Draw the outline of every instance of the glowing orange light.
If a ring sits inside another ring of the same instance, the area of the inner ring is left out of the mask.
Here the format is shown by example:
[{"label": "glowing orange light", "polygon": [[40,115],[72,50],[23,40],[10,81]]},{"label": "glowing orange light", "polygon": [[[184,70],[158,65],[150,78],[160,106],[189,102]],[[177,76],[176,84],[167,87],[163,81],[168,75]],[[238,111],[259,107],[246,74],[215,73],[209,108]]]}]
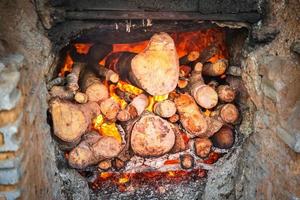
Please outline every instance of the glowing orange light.
[{"label": "glowing orange light", "polygon": [[122,91],[127,92],[134,95],[138,95],[144,92],[143,91],[143,90],[139,88],[127,83],[123,81],[119,81],[117,84],[117,87]]},{"label": "glowing orange light", "polygon": [[206,109],[204,113],[205,116],[209,117],[210,116],[212,112],[210,110]]},{"label": "glowing orange light", "polygon": [[121,109],[125,109],[127,105],[127,102],[121,98],[115,93],[115,88],[116,90],[117,86],[113,84],[109,85],[109,93],[111,98],[112,98],[120,105]]},{"label": "glowing orange light", "polygon": [[153,97],[151,96],[149,96],[148,99],[149,102],[147,107],[146,108],[147,111],[152,112],[153,111],[153,107],[155,102]]},{"label": "glowing orange light", "polygon": [[72,70],[73,63],[74,63],[68,51],[62,68],[61,69],[60,74],[59,72],[59,76],[65,76],[66,71],[67,72],[71,72]]},{"label": "glowing orange light", "polygon": [[101,178],[105,179],[109,178],[114,174],[107,172],[101,172],[100,175]]},{"label": "glowing orange light", "polygon": [[166,160],[164,163],[164,165],[169,165],[178,164],[181,162],[177,159],[173,160]]},{"label": "glowing orange light", "polygon": [[121,177],[120,179],[119,177],[118,183],[121,184],[127,183],[129,180],[129,178],[127,177]]},{"label": "glowing orange light", "polygon": [[168,99],[168,94],[164,95],[156,96],[153,96],[154,101],[158,102],[163,101],[167,99]]},{"label": "glowing orange light", "polygon": [[88,53],[90,48],[93,44],[89,43],[76,43],[75,45],[74,43],[74,47],[76,48],[77,53],[82,54],[86,54]]},{"label": "glowing orange light", "polygon": [[104,119],[103,115],[99,114],[101,115],[99,115],[95,118],[94,118],[92,123],[94,128],[97,130],[100,130],[102,123],[103,125]]},{"label": "glowing orange light", "polygon": [[100,129],[100,133],[105,136],[109,136],[113,137],[118,140],[118,142],[122,143],[122,138],[120,134],[118,129],[117,128],[115,123],[109,123],[105,122],[101,125]]},{"label": "glowing orange light", "polygon": [[173,171],[168,171],[167,176],[172,177],[176,176],[175,172]]}]

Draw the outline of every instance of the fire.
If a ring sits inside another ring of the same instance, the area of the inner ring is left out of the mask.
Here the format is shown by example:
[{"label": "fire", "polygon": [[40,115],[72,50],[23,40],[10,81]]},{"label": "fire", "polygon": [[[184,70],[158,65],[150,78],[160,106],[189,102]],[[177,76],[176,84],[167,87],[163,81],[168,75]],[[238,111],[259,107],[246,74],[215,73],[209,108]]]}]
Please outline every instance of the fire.
[{"label": "fire", "polygon": [[143,91],[143,90],[134,86],[123,81],[119,81],[117,84],[117,87],[122,91],[127,92],[134,95],[138,95],[144,92]]},{"label": "fire", "polygon": [[118,179],[118,183],[121,184],[123,184],[129,182],[130,179],[128,178],[130,178],[128,174],[123,174],[123,176]]},{"label": "fire", "polygon": [[176,159],[172,160],[166,160],[164,163],[164,165],[168,165],[179,164],[180,162],[180,160]]},{"label": "fire", "polygon": [[94,44],[88,43],[78,43],[74,44],[75,49],[76,47],[76,52],[80,54],[88,54],[90,47]]},{"label": "fire", "polygon": [[99,114],[101,115],[99,115],[95,118],[93,120],[92,125],[93,123],[93,128],[97,130],[100,130],[102,123],[103,125],[104,119],[103,115]]},{"label": "fire", "polygon": [[138,43],[122,44],[113,44],[113,52],[121,52],[125,51],[135,53],[139,53],[147,47],[149,41],[147,40],[148,41],[136,42]]},{"label": "fire", "polygon": [[153,111],[153,107],[155,102],[154,98],[151,96],[149,96],[148,99],[149,102],[147,107],[146,108],[147,111],[152,112]]},{"label": "fire", "polygon": [[209,117],[210,116],[212,112],[210,110],[206,109],[204,113],[205,116]]},{"label": "fire", "polygon": [[115,93],[115,88],[116,90],[117,86],[113,84],[109,85],[109,93],[111,98],[112,98],[117,102],[118,102],[121,108],[121,109],[125,109],[127,105],[127,102],[121,98]]},{"label": "fire", "polygon": [[122,138],[115,123],[111,123],[105,122],[101,125],[100,129],[100,133],[105,136],[109,136],[113,137],[118,140],[118,142],[122,143]]},{"label": "fire", "polygon": [[71,57],[69,52],[68,51],[65,59],[64,64],[65,65],[63,65],[59,74],[59,76],[65,76],[66,71],[67,72],[71,72],[72,70],[73,63],[74,63]]},{"label": "fire", "polygon": [[158,96],[153,96],[153,100],[157,102],[163,101],[167,99],[168,99],[168,94],[164,95]]},{"label": "fire", "polygon": [[98,131],[101,135],[105,136],[109,136],[113,137],[119,141],[120,143],[122,142],[122,138],[115,123],[113,123],[105,122],[104,116],[100,114],[94,119],[93,120],[92,125],[93,123],[93,128]]},{"label": "fire", "polygon": [[112,177],[113,174],[108,172],[101,172],[99,177],[103,179],[106,179]]}]

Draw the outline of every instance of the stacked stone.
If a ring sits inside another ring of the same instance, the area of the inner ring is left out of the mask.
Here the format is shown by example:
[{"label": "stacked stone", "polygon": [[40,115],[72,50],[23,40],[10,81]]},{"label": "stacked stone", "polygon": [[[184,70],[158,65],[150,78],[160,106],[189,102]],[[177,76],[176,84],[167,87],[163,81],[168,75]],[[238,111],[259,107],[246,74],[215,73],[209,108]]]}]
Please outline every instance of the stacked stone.
[{"label": "stacked stone", "polygon": [[20,150],[21,142],[21,136],[19,133],[19,128],[22,117],[22,113],[23,103],[20,90],[18,88],[18,83],[20,79],[20,70],[23,65],[24,58],[22,55],[14,54],[0,59],[0,199],[7,199],[7,200],[19,198],[21,194],[17,184],[21,181],[21,165],[22,155]]}]

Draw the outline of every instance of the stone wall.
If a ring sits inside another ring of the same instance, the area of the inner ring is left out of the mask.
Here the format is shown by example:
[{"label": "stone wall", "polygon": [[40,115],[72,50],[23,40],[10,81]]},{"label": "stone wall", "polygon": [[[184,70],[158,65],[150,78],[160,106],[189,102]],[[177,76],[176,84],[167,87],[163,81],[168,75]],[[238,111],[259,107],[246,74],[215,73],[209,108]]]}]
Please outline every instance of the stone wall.
[{"label": "stone wall", "polygon": [[13,199],[20,197],[23,199],[60,199],[60,194],[58,180],[55,172],[56,167],[50,129],[46,121],[46,111],[47,107],[46,98],[47,93],[45,85],[44,77],[49,67],[53,60],[53,55],[51,52],[51,44],[44,34],[43,28],[40,26],[33,1],[27,0],[2,0],[0,3],[0,109],[0,199]]},{"label": "stone wall", "polygon": [[[254,119],[254,132],[244,143],[238,170],[235,179],[235,199],[300,199],[300,89],[300,57],[295,46],[299,43],[300,37],[300,2],[296,0],[284,1],[286,0],[279,0],[277,1],[269,1],[267,7],[268,14],[262,22],[253,27],[249,50],[243,66],[243,73],[242,77],[251,99],[255,105],[257,110]],[[251,42],[255,42],[254,46]]]}]

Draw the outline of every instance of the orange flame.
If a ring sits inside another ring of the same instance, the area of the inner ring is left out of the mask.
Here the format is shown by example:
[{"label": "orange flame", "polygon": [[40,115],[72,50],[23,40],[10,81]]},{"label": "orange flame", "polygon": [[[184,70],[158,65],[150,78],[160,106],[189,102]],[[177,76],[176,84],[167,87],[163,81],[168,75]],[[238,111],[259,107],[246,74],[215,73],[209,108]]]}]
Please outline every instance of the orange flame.
[{"label": "orange flame", "polygon": [[75,43],[74,46],[76,48],[76,52],[80,54],[88,54],[90,47],[94,44],[88,43]]},{"label": "orange flame", "polygon": [[59,76],[63,76],[61,77],[65,76],[66,71],[67,72],[71,72],[72,70],[73,63],[74,63],[71,57],[69,52],[68,51],[62,68],[61,69],[60,74],[59,72]]},{"label": "orange flame", "polygon": [[122,142],[122,138],[117,128],[115,123],[113,123],[105,122],[104,116],[100,114],[94,119],[93,120],[92,125],[93,123],[93,128],[98,131],[101,135],[105,136],[109,136],[113,137],[121,143]]},{"label": "orange flame", "polygon": [[117,128],[115,123],[111,123],[105,122],[101,125],[100,129],[100,133],[105,136],[108,136],[113,137],[120,143],[122,142],[122,138]]},{"label": "orange flame", "polygon": [[144,92],[143,91],[143,90],[139,88],[127,83],[123,81],[119,81],[117,84],[117,87],[122,91],[127,92],[134,95],[138,95]]}]

